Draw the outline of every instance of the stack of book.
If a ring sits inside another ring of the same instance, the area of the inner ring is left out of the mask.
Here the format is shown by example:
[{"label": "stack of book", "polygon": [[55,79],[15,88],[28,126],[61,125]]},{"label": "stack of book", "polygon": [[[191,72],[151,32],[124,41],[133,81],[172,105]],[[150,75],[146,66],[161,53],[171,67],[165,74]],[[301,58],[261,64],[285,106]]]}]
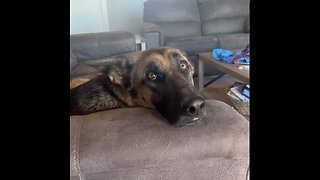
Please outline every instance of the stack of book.
[{"label": "stack of book", "polygon": [[233,104],[233,106],[237,111],[243,115],[248,119],[249,119],[250,115],[250,86],[239,82],[235,82],[233,85],[228,88],[227,89],[227,93],[229,96],[229,97]]},{"label": "stack of book", "polygon": [[250,101],[250,86],[239,82],[235,82],[232,86],[227,89],[227,94],[234,99],[240,101],[247,103],[251,102]]}]

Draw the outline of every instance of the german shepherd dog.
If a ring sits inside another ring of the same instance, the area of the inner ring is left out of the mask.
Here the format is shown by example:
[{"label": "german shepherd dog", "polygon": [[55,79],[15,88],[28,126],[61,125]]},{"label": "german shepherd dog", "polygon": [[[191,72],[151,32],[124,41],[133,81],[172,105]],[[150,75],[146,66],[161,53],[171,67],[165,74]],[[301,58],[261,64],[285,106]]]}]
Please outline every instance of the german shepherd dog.
[{"label": "german shepherd dog", "polygon": [[197,121],[201,120],[206,116],[205,107],[205,101],[197,91],[195,91],[193,78],[194,68],[186,57],[185,53],[178,49],[165,47],[153,48],[143,51],[139,56],[136,61],[121,61],[105,67],[101,75],[93,79],[70,90],[70,115],[82,115],[100,111],[118,108],[139,106],[156,109],[172,124],[178,127],[193,124]]}]

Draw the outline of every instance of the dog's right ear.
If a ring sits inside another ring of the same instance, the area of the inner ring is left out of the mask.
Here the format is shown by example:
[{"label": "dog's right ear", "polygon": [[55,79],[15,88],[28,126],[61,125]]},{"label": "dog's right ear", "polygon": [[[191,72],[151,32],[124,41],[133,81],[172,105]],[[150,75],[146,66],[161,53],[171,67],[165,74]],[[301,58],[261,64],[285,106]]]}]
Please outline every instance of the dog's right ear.
[{"label": "dog's right ear", "polygon": [[120,86],[125,89],[127,89],[127,90],[131,88],[131,79],[129,75],[124,73],[120,73],[120,71],[116,69],[114,70],[109,71],[107,75],[110,81],[116,86]]},{"label": "dog's right ear", "polygon": [[122,60],[124,61],[119,61],[111,65],[107,66],[107,69],[106,67],[105,72],[110,81],[116,86],[119,86],[123,88],[124,89],[129,90],[132,88],[131,75],[132,68],[134,63],[131,63],[133,62],[126,60]]},{"label": "dog's right ear", "polygon": [[102,61],[98,63],[98,70],[104,74],[113,85],[117,87],[121,87],[123,89],[129,90],[132,88],[131,77],[131,73],[134,65],[139,56],[139,54],[135,54],[137,55],[127,56],[118,56],[106,61]]},{"label": "dog's right ear", "polygon": [[109,79],[113,84],[117,85],[121,85],[122,83],[122,79],[123,77],[115,70],[111,70],[113,71],[109,71],[107,75]]}]

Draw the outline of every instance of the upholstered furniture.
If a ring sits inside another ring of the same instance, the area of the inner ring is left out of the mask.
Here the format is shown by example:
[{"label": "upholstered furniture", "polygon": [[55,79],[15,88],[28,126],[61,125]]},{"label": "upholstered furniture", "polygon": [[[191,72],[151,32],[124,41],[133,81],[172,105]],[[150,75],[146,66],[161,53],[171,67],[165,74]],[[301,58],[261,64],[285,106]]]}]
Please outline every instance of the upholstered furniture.
[{"label": "upholstered furniture", "polygon": [[247,119],[246,119],[230,106],[220,101],[212,100],[207,100],[206,105],[207,115],[205,119],[202,123],[181,128],[175,128],[155,110],[137,107],[138,108],[126,108],[100,112],[82,116],[70,116],[70,178],[74,180],[80,180],[80,178],[88,180],[102,180],[106,179],[111,180],[115,179],[132,180],[150,179],[155,180],[173,179],[180,180],[206,179],[209,180],[245,180],[249,164],[249,124]]},{"label": "upholstered furniture", "polygon": [[70,80],[81,78],[90,79],[100,74],[101,70],[106,64],[111,62],[129,58],[135,58],[135,53],[137,50],[135,35],[134,33],[123,31],[114,31],[112,32],[88,33],[80,34],[76,34],[70,35]]},{"label": "upholstered furniture", "polygon": [[[211,52],[214,48],[233,49],[238,49],[245,48],[249,43],[249,0],[149,0],[144,3],[144,20],[143,35],[145,39],[147,48],[150,48],[160,46],[168,46],[178,48],[184,50],[192,61],[196,64],[197,55],[202,52]],[[205,67],[205,75],[210,75],[214,74],[218,71],[211,67]]]},{"label": "upholstered furniture", "polygon": [[[206,118],[198,124],[181,128],[175,128],[162,116],[156,110],[139,107],[118,109],[93,113],[88,115],[76,116],[70,116],[70,180],[76,180],[139,180],[146,179],[159,180],[172,179],[191,180],[195,179],[222,180],[242,180],[246,179],[249,163],[249,121],[231,107],[223,102],[214,100],[207,100],[205,106],[207,114]],[[98,70],[109,62],[128,58],[135,58],[135,43],[133,34],[125,32],[98,33],[71,35],[70,40],[70,80],[81,78],[92,78],[102,72]]]}]

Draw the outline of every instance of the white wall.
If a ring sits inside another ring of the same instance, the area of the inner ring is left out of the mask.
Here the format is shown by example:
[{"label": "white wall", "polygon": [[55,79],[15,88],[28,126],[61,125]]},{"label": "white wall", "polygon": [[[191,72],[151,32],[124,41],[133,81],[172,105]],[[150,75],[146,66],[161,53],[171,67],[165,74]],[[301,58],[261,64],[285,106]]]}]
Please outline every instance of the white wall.
[{"label": "white wall", "polygon": [[90,32],[113,31],[122,30],[129,31],[135,33],[139,33],[142,27],[143,15],[143,3],[147,0],[70,0],[70,34],[79,33]]},{"label": "white wall", "polygon": [[107,1],[105,0],[70,0],[70,34],[84,33],[93,32],[109,31],[110,30],[109,25],[109,21],[107,13]]},{"label": "white wall", "polygon": [[110,28],[111,31],[122,30],[130,31],[135,33],[139,33],[141,28],[142,28],[143,16],[143,2],[147,1],[145,0],[107,0],[108,8],[108,13]]}]

